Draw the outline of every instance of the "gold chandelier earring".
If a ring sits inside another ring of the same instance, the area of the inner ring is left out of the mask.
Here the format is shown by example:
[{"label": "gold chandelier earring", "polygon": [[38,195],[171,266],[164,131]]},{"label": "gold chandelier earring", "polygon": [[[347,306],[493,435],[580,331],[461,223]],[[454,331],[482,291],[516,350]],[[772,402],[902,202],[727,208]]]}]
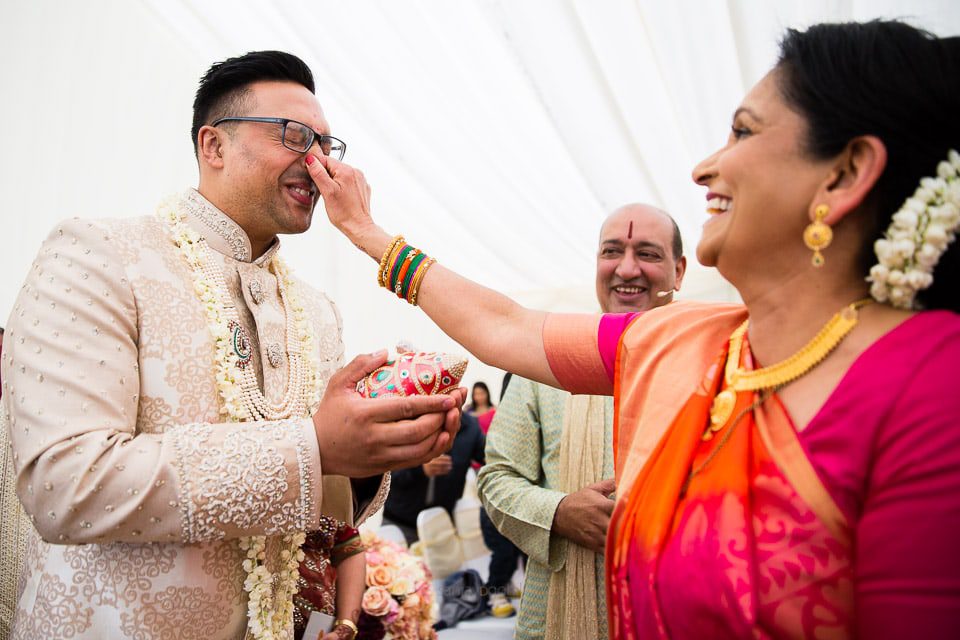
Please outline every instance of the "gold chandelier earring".
[{"label": "gold chandelier earring", "polygon": [[803,234],[803,239],[806,246],[814,252],[812,258],[812,265],[818,268],[823,266],[825,260],[820,250],[827,248],[831,244],[833,236],[832,228],[823,221],[829,212],[828,206],[824,204],[816,206],[815,213],[815,220],[806,227]]}]

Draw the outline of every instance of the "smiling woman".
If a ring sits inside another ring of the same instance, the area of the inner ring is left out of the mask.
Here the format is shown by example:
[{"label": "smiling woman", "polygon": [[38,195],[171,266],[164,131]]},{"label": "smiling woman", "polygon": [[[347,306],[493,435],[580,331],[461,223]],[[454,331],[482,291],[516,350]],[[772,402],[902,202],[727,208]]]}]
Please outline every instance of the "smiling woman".
[{"label": "smiling woman", "polygon": [[[708,188],[708,212],[712,215],[705,225],[697,250],[698,260],[704,265],[718,267],[725,277],[738,284],[742,295],[751,295],[746,289],[764,291],[783,282],[793,272],[806,267],[799,254],[807,250],[799,240],[807,223],[807,209],[813,193],[823,179],[825,163],[811,161],[803,151],[806,124],[803,118],[786,104],[779,89],[779,71],[773,71],[751,90],[735,113],[727,144],[697,165],[694,171],[694,181]],[[763,260],[767,269],[756,270],[758,260]],[[778,247],[778,252],[770,252],[769,247]]]},{"label": "smiling woman", "polygon": [[[677,302],[641,315],[568,316],[533,312],[436,264],[422,280],[418,304],[442,329],[483,360],[517,374],[580,393],[616,393],[618,411],[615,436],[617,499],[606,551],[611,634],[614,638],[865,637],[954,637],[960,633],[960,556],[954,546],[960,526],[960,433],[953,424],[960,407],[953,381],[960,375],[960,317],[957,311],[957,247],[951,244],[960,218],[960,156],[949,150],[960,147],[960,40],[937,38],[899,22],[816,25],[806,31],[787,31],[778,65],[749,92],[735,113],[728,143],[694,168],[694,180],[707,188],[708,221],[696,252],[701,262],[718,268],[740,290],[745,306]],[[388,249],[391,238],[371,221],[367,202],[350,194],[364,192],[364,177],[344,164],[323,157],[309,166],[333,223],[376,260]],[[913,236],[902,237],[907,214],[897,214],[899,269],[912,273],[927,264],[933,276],[912,279],[927,289],[905,309],[870,303],[866,278],[875,259],[872,249],[902,202],[912,194]]]}]

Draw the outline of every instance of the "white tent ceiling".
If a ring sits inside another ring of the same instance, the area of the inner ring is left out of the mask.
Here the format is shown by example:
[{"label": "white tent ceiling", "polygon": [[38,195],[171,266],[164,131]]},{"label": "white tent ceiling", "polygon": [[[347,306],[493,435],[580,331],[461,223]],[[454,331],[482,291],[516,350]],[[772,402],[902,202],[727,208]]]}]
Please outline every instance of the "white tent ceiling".
[{"label": "white tent ceiling", "polygon": [[[277,48],[298,54],[315,70],[319,99],[335,132],[348,143],[347,161],[361,167],[374,187],[374,215],[388,231],[400,232],[458,271],[541,309],[591,309],[595,239],[604,214],[627,201],[651,201],[674,214],[691,249],[704,219],[703,193],[688,178],[693,164],[724,141],[732,112],[746,90],[772,65],[782,29],[820,21],[903,17],[940,35],[960,34],[960,4],[953,0],[679,0],[351,0],[200,1],[170,0],[0,1],[0,129],[5,148],[0,158],[0,184],[3,239],[0,316],[5,318],[42,237],[62,217],[120,217],[149,213],[162,196],[197,183],[189,136],[192,96],[198,79],[211,62],[254,49]],[[428,348],[453,348],[422,315],[375,289],[373,265],[333,232],[320,213],[310,233],[284,240],[290,261],[304,277],[330,293],[344,312],[348,355],[409,338]],[[730,299],[736,294],[713,272],[694,268],[682,294],[687,297]],[[485,377],[496,387],[495,373],[475,366],[471,378]]]}]

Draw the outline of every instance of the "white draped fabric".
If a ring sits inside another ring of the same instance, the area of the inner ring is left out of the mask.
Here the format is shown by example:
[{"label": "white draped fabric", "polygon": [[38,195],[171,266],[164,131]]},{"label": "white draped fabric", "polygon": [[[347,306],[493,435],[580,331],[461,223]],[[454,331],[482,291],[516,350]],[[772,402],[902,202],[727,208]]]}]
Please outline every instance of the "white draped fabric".
[{"label": "white draped fabric", "polygon": [[[953,0],[349,0],[90,0],[83,2],[0,0],[0,124],[4,149],[0,157],[2,235],[0,317],[6,317],[39,243],[56,221],[67,216],[122,217],[148,213],[162,196],[197,183],[189,135],[192,99],[198,78],[212,61],[256,49],[279,48],[302,56],[315,71],[319,97],[335,134],[348,142],[347,161],[361,167],[374,187],[374,216],[388,231],[399,232],[452,268],[535,307],[592,310],[595,239],[604,214],[624,202],[647,201],[669,210],[678,220],[687,248],[692,250],[705,217],[703,191],[688,178],[694,164],[725,141],[731,113],[744,93],[773,63],[781,30],[820,21],[903,17],[940,35],[960,34],[960,5]],[[391,345],[403,337],[428,349],[456,349],[423,315],[375,288],[375,266],[331,230],[320,211],[313,231],[284,241],[289,262],[308,280],[330,293],[343,310],[347,355]],[[682,297],[731,300],[737,294],[713,272],[693,267]],[[474,364],[466,381],[485,377],[497,393],[497,373]]]}]

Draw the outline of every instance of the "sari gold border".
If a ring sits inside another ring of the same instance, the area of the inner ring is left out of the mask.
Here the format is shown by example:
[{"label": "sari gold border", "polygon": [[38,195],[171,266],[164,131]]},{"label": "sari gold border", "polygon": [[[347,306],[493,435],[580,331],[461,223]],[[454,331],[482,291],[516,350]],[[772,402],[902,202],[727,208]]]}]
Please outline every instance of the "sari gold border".
[{"label": "sari gold border", "polygon": [[747,317],[744,306],[678,301],[639,315],[625,330],[619,343],[615,365],[614,460],[617,492],[605,547],[605,564],[608,605],[608,627],[611,637],[632,637],[629,609],[622,610],[611,604],[626,586],[615,582],[618,553],[623,552],[628,502],[635,483],[656,449],[665,445],[664,438],[671,425],[693,395],[707,396],[701,384],[709,367],[714,364],[730,333]]},{"label": "sari gold border", "polygon": [[807,457],[785,408],[775,395],[754,411],[755,425],[772,459],[798,494],[833,535],[844,544],[851,544],[851,533],[846,518],[820,479],[812,464]]},{"label": "sari gold border", "polygon": [[624,333],[618,350],[615,381],[614,456],[618,495],[625,495],[663,436],[691,395],[697,391],[707,369],[713,362],[731,333],[746,317],[746,309],[741,305],[729,305],[683,301],[678,301],[645,313],[632,322]]}]

